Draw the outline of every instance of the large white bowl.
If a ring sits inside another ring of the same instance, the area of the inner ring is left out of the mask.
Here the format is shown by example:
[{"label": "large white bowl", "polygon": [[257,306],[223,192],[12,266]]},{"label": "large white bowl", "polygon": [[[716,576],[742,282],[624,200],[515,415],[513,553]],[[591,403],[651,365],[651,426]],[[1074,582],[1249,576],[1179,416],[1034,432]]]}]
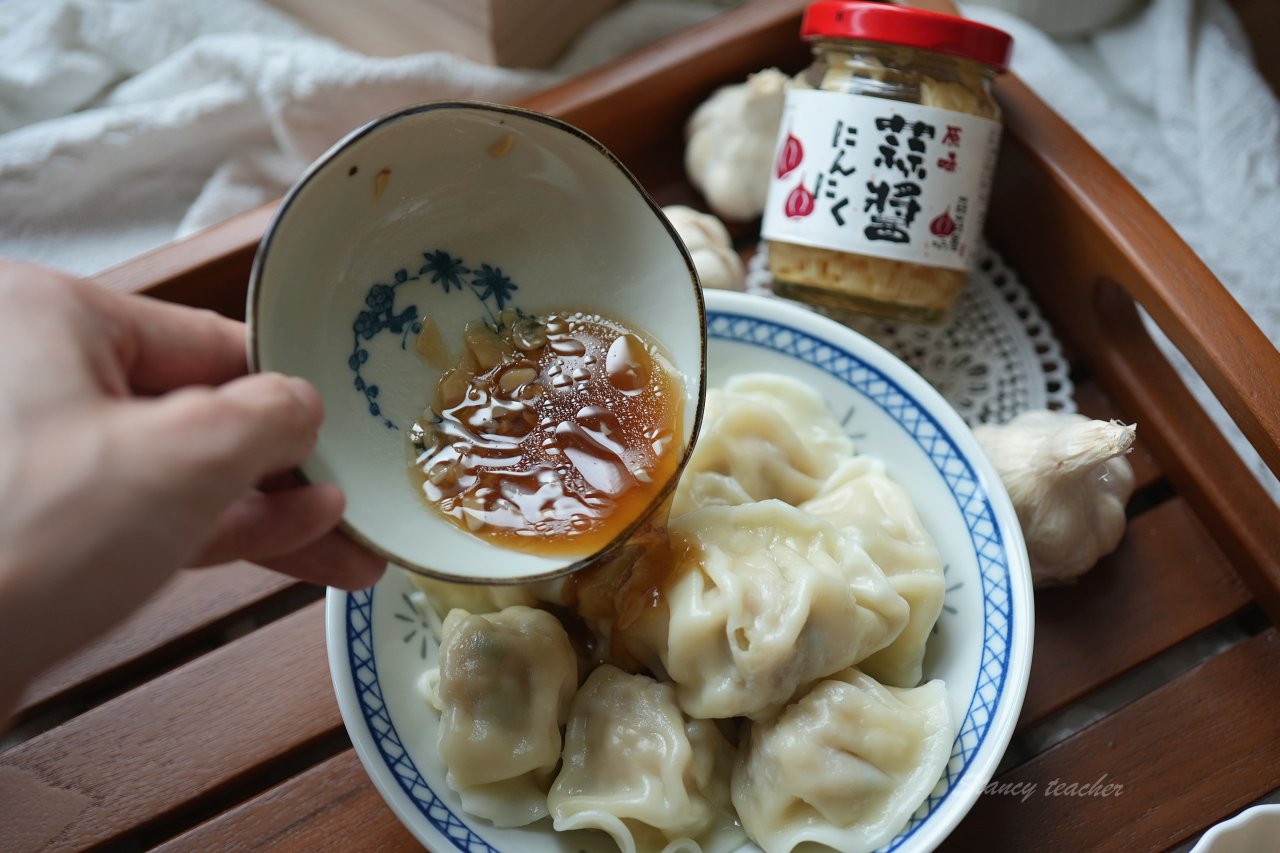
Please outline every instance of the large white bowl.
[{"label": "large white bowl", "polygon": [[300,468],[307,480],[338,483],[348,499],[342,525],[349,534],[397,564],[455,579],[533,580],[558,573],[591,554],[554,558],[495,548],[429,510],[410,479],[407,428],[422,415],[440,373],[415,353],[413,337],[424,314],[433,318],[450,353],[461,354],[463,327],[473,320],[495,320],[504,307],[535,314],[564,309],[604,313],[660,340],[684,381],[683,443],[687,451],[700,423],[705,346],[702,300],[692,262],[673,228],[627,170],[600,143],[560,120],[516,108],[465,102],[441,102],[417,107],[371,122],[326,152],[286,197],[264,236],[251,273],[247,310],[250,368],[301,376],[316,384],[327,412],[315,454]]},{"label": "large white bowl", "polygon": [[[907,489],[943,556],[947,582],[943,610],[928,646],[924,676],[946,680],[958,731],[943,779],[888,850],[921,851],[933,849],[959,822],[988,783],[1011,737],[1027,683],[1032,646],[1033,606],[1028,560],[1016,517],[1000,481],[963,421],[919,375],[880,347],[844,326],[781,300],[708,290],[709,383],[713,388],[739,372],[773,371],[800,378],[820,390],[861,451],[884,459],[892,476]],[[496,829],[462,812],[457,796],[444,784],[445,769],[435,751],[437,717],[416,687],[421,673],[433,663],[436,648],[426,620],[409,599],[411,587],[403,573],[391,572],[372,589],[353,593],[330,590],[327,605],[328,650],[335,689],[350,736],[375,785],[404,824],[430,849],[513,853],[614,849],[605,834],[554,834],[547,819],[525,830]]]}]

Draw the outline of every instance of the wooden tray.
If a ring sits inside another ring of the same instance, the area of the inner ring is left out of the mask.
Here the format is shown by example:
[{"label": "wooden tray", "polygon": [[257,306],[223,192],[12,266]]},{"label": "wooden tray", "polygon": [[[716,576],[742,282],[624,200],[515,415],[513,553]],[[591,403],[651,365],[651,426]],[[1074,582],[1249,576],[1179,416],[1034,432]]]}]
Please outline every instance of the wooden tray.
[{"label": "wooden tray", "polygon": [[[1079,407],[1088,414],[1139,422],[1139,446],[1133,456],[1139,482],[1124,543],[1075,588],[1038,592],[1035,658],[1020,728],[996,784],[978,803],[945,846],[949,849],[1161,850],[1177,844],[1280,787],[1280,633],[1280,515],[1157,353],[1134,311],[1139,301],[1190,358],[1275,471],[1280,463],[1280,357],[1190,250],[1108,165],[1015,78],[998,85],[1007,127],[988,237],[1022,277],[1071,353]],[[187,572],[114,633],[44,675],[30,690],[0,755],[0,848],[16,849],[411,849],[416,846],[372,788],[347,742],[326,671],[320,593],[245,564],[220,572]],[[681,174],[682,125],[689,112],[716,87],[770,64],[797,71],[808,59],[797,37],[802,0],[760,0],[536,97],[525,105],[564,117],[599,138],[633,169],[660,203],[699,201]],[[270,206],[100,275],[101,284],[241,315],[249,266]],[[1067,784],[1122,785],[1118,795],[1067,796]]]}]

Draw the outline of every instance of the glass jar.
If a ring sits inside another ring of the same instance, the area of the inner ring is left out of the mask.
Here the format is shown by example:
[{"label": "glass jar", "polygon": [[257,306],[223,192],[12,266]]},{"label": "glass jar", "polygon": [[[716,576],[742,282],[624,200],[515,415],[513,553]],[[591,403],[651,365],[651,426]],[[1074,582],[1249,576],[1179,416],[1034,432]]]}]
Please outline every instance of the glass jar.
[{"label": "glass jar", "polygon": [[1000,109],[990,90],[995,74],[1006,68],[1013,40],[999,30],[952,16],[857,0],[812,3],[806,12],[800,35],[813,45],[814,63],[792,81],[787,96],[762,227],[777,294],[833,308],[877,313],[931,322],[944,316],[961,291],[981,236],[1000,132]]}]

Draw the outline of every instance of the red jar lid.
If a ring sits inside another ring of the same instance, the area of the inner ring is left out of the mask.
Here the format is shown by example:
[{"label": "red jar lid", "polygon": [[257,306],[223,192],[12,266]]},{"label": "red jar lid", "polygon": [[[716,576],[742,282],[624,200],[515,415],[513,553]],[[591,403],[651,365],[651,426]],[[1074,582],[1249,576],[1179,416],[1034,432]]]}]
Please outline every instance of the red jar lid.
[{"label": "red jar lid", "polygon": [[1012,37],[1001,30],[955,16],[864,0],[824,0],[810,4],[805,13],[801,29],[801,38],[814,39],[826,37],[865,40],[925,49],[939,53],[973,60],[1004,70],[1008,65],[1012,47]]}]

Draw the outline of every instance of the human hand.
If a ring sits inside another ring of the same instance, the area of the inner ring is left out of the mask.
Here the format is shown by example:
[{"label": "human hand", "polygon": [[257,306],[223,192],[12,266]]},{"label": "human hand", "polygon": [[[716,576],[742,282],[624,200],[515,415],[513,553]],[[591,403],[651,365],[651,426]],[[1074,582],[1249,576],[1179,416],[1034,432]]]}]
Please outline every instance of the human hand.
[{"label": "human hand", "polygon": [[[298,485],[287,472],[311,454],[322,418],[321,398],[307,382],[274,374],[246,375],[243,324],[207,312],[117,293],[39,267],[0,263],[0,338],[7,344],[0,370],[0,721],[7,696],[42,668],[118,620],[158,588],[177,568],[246,558],[306,580],[348,588],[366,587],[380,576],[385,562],[336,532],[344,498],[334,485]],[[56,633],[47,624],[55,607],[60,619]]]}]

